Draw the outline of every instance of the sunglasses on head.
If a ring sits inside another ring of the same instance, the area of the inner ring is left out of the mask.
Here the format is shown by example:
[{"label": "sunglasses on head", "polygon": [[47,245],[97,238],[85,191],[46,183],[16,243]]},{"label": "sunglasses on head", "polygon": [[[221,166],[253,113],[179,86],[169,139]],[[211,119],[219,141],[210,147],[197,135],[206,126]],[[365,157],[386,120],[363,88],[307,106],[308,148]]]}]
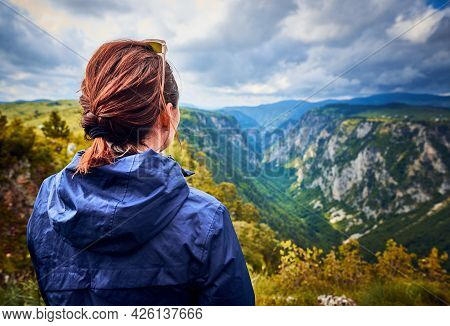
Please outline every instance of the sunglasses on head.
[{"label": "sunglasses on head", "polygon": [[[166,43],[164,40],[154,39],[148,39],[143,41],[156,53],[160,56],[161,56],[163,65],[162,78],[161,84],[162,94],[164,94],[165,71],[165,57],[168,50]],[[177,128],[173,127],[175,131],[175,136],[178,140],[178,141],[181,146],[181,142],[179,138]]]},{"label": "sunglasses on head", "polygon": [[162,70],[162,76],[161,87],[163,93],[164,91],[165,71],[165,57],[168,50],[166,43],[164,40],[154,39],[148,39],[143,41],[144,42],[156,53],[160,56],[161,56],[163,65]]}]

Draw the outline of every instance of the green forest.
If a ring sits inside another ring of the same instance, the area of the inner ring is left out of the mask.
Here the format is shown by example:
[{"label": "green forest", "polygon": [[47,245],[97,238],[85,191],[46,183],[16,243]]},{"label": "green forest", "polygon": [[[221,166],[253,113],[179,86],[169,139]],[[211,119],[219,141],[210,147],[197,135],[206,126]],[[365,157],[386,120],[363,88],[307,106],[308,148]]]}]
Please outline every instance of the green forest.
[{"label": "green forest", "polygon": [[[290,206],[271,204],[270,189],[264,189],[269,185],[261,181],[248,181],[238,173],[232,178],[217,174],[217,169],[221,169],[219,161],[204,144],[198,144],[186,127],[198,119],[195,110],[182,110],[182,120],[185,126],[181,131],[181,142],[174,142],[165,153],[171,155],[185,168],[195,171],[195,175],[187,179],[189,184],[218,198],[229,210],[250,271],[258,305],[317,305],[319,295],[345,296],[352,299],[357,305],[444,305],[450,302],[450,279],[445,267],[448,262],[447,253],[432,246],[424,253],[412,252],[395,238],[384,241],[381,249],[374,252],[363,243],[355,239],[342,240],[329,225],[325,230],[326,236],[317,230],[315,235],[310,237],[303,236],[309,221],[279,219],[284,214],[289,217],[295,207],[295,201]],[[79,126],[80,110],[75,101],[48,101],[30,103],[0,104],[0,185],[2,196],[0,203],[0,228],[2,236],[0,240],[0,305],[44,305],[40,296],[26,245],[26,226],[37,191],[44,178],[62,169],[71,159],[76,151],[89,146]]]}]

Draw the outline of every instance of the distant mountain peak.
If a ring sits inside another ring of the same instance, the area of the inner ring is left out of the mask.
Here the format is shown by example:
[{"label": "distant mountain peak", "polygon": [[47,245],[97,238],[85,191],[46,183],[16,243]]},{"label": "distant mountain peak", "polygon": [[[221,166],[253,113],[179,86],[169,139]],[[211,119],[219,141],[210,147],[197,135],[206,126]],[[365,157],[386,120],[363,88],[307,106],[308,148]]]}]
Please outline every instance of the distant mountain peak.
[{"label": "distant mountain peak", "polygon": [[[443,107],[450,108],[450,96],[446,96],[433,94],[427,94],[400,92],[395,92],[391,93],[383,93],[370,95],[363,97],[356,97],[349,99],[328,99],[315,102],[311,102],[300,100],[288,100],[267,104],[262,104],[255,106],[237,106],[225,107],[219,110],[220,111],[234,116],[244,128],[263,126],[269,123],[278,117],[281,117],[270,127],[279,127],[288,121],[292,120],[297,121],[307,112],[313,108],[320,108],[334,104],[369,105],[384,105],[393,103],[422,106]],[[253,120],[253,123],[249,124],[249,119]]]}]

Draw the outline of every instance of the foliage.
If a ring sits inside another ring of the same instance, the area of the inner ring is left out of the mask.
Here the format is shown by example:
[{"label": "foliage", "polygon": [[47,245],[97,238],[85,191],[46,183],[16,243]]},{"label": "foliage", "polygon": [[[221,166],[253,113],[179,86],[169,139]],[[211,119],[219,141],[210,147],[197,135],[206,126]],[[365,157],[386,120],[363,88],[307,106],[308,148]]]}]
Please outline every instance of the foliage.
[{"label": "foliage", "polygon": [[43,123],[42,131],[46,137],[53,138],[68,138],[70,132],[69,128],[64,120],[62,120],[60,115],[55,111],[52,111],[48,120]]},{"label": "foliage", "polygon": [[[231,116],[217,112],[186,108],[181,108],[180,136],[189,146],[189,153],[194,160],[204,163],[205,167],[192,168],[196,173],[195,178],[199,178],[199,170],[207,169],[215,182],[230,182],[235,185],[243,206],[246,202],[251,204],[258,209],[259,214],[256,218],[267,224],[278,232],[283,238],[310,245],[314,243],[327,249],[333,244],[340,242],[340,235],[325,220],[321,220],[310,214],[300,205],[296,199],[286,193],[286,186],[292,183],[291,178],[295,178],[294,169],[277,169],[276,175],[269,174],[274,169],[265,165],[255,169],[251,163],[261,159],[251,156],[260,149],[261,144],[245,144],[247,137],[240,131],[238,122]],[[83,137],[83,133],[80,127],[80,119],[82,110],[78,102],[73,100],[65,100],[51,101],[46,100],[37,102],[0,103],[0,110],[11,120],[19,117],[27,127],[36,127],[35,131],[38,136],[43,135],[41,127],[55,109],[70,128],[69,140],[77,145],[77,148],[85,148],[87,144]],[[67,143],[68,140],[46,138],[57,143]],[[55,144],[54,149],[63,153],[64,146]],[[235,140],[242,136],[243,144]],[[249,210],[247,205],[243,211]],[[202,158],[196,154],[203,154]],[[183,167],[190,168],[183,163]]]},{"label": "foliage", "polygon": [[331,250],[325,257],[323,261],[323,271],[325,279],[329,282],[337,284],[342,287],[357,287],[368,283],[370,279],[371,268],[367,262],[363,260],[360,250],[360,244],[354,240],[353,241],[349,241],[339,246],[337,250]]},{"label": "foliage", "polygon": [[294,244],[290,241],[286,241],[281,243],[282,250],[280,251],[281,255],[280,276],[286,286],[293,288],[300,286],[324,286],[327,284],[335,284],[341,287],[354,287],[366,284],[370,276],[370,270],[368,267],[368,263],[363,260],[359,252],[359,244],[355,241],[350,241],[339,246],[337,250],[333,249],[325,255],[323,250],[315,247],[304,249]]},{"label": "foliage", "polygon": [[423,258],[419,260],[419,267],[423,272],[425,277],[433,281],[439,282],[443,282],[445,283],[449,281],[449,277],[447,271],[442,267],[444,263],[448,260],[448,255],[446,252],[439,254],[438,248],[432,248],[428,256]]},{"label": "foliage", "polygon": [[447,258],[447,254],[440,254],[434,247],[428,256],[419,260],[419,269],[413,265],[417,262],[416,255],[408,253],[404,247],[391,239],[387,241],[385,250],[377,254],[377,262],[371,264],[364,260],[360,252],[360,246],[356,240],[349,241],[332,250],[326,254],[320,249],[315,247],[303,249],[290,241],[285,241],[280,243],[281,264],[277,273],[269,276],[253,275],[258,300],[258,304],[291,305],[316,304],[317,296],[321,294],[345,295],[353,299],[360,305],[428,305],[444,304],[450,300],[450,289],[446,272],[441,265]]},{"label": "foliage", "polygon": [[59,167],[57,158],[54,149],[36,135],[34,128],[24,126],[21,120],[16,118],[9,123],[5,116],[0,115],[0,190],[2,194],[0,201],[0,231],[2,235],[0,243],[0,284],[27,275],[31,272],[29,255],[26,246],[26,225],[39,184],[45,177],[52,173]]},{"label": "foliage", "polygon": [[276,271],[280,262],[280,257],[278,253],[278,241],[275,233],[270,227],[265,224],[261,224],[254,222],[248,222],[243,220],[241,221],[236,221],[233,223],[243,251],[247,263],[253,271],[265,274],[270,274]]},{"label": "foliage", "polygon": [[24,231],[26,227],[27,218],[17,218],[17,216],[13,210],[8,208],[2,203],[0,206],[0,233],[2,234],[2,238],[0,242],[0,285],[9,280],[9,278],[14,278],[25,273],[25,274],[30,272],[30,257],[26,245],[26,236]]},{"label": "foliage", "polygon": [[[8,122],[5,116],[0,115],[0,190],[2,194],[0,201],[0,231],[2,235],[0,242],[0,283],[2,287],[1,294],[28,291],[30,284],[29,280],[32,274],[30,258],[26,244],[26,226],[39,185],[44,178],[62,168],[68,162],[69,156],[65,149],[67,145],[67,140],[54,140],[50,141],[37,134],[35,128],[25,126],[21,119],[15,118]],[[26,298],[22,298],[24,303],[28,302]],[[19,294],[16,300],[22,300]]]},{"label": "foliage", "polygon": [[393,239],[389,239],[386,244],[386,248],[383,253],[379,252],[376,255],[378,260],[375,266],[376,271],[379,276],[383,278],[387,278],[391,279],[397,277],[408,277],[412,276],[414,272],[413,261],[416,257],[416,255],[408,253],[405,247],[397,244]]},{"label": "foliage", "polygon": [[206,165],[206,154],[202,152],[194,152],[193,147],[189,145],[185,140],[180,143],[173,143],[166,152],[171,155],[185,168],[193,170],[195,174],[187,179],[190,185],[208,193],[216,198],[226,206],[233,220],[251,222],[257,222],[261,219],[258,209],[252,204],[243,200],[240,196],[235,185],[229,182],[224,182],[216,183],[214,180],[210,171]]},{"label": "foliage", "polygon": [[19,279],[14,279],[13,281],[9,282],[4,286],[0,287],[0,304],[3,305],[19,306],[40,305],[44,305],[44,302],[41,296],[36,282],[31,274],[21,276]]}]

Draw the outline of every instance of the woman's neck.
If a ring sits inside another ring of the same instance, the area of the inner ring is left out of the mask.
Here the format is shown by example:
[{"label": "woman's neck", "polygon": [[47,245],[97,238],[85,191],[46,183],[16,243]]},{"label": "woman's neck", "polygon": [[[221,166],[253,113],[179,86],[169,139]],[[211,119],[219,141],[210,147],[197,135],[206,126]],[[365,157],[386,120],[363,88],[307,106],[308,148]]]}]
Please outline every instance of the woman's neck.
[{"label": "woman's neck", "polygon": [[168,139],[161,134],[163,133],[157,132],[152,132],[147,136],[146,136],[142,143],[137,146],[137,148],[138,152],[142,152],[151,149],[158,153],[163,151],[167,146]]}]

